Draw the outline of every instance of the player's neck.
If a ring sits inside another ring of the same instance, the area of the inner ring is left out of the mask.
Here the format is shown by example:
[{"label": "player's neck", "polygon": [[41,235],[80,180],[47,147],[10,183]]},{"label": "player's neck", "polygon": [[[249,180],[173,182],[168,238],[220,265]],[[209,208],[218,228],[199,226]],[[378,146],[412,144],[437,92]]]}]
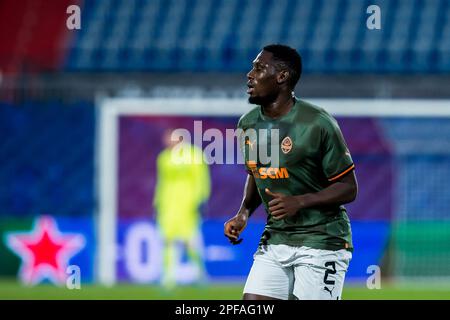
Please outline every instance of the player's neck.
[{"label": "player's neck", "polygon": [[279,95],[276,100],[271,103],[264,105],[261,106],[264,115],[271,118],[278,118],[288,113],[291,109],[295,103],[295,97],[290,94],[290,92],[287,96],[287,94]]}]

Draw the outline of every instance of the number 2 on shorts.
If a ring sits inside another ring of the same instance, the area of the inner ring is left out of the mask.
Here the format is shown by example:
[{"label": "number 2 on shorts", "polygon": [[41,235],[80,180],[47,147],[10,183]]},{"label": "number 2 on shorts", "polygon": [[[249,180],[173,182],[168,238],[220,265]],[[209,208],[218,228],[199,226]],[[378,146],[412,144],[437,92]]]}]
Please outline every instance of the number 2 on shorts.
[{"label": "number 2 on shorts", "polygon": [[[333,280],[329,280],[328,277],[330,274],[332,275],[336,274],[335,261],[329,261],[325,263],[325,267],[327,267],[324,277],[324,283],[327,285],[334,285],[335,283],[335,281]],[[327,268],[331,266],[331,269]]]}]

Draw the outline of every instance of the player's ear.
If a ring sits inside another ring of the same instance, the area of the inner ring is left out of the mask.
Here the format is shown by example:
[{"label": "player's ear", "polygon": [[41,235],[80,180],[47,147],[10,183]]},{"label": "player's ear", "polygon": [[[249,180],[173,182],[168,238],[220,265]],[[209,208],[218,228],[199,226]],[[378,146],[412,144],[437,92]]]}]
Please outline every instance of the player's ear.
[{"label": "player's ear", "polygon": [[278,84],[282,84],[288,81],[290,74],[288,70],[284,70],[280,72],[279,71],[277,78],[277,80]]}]

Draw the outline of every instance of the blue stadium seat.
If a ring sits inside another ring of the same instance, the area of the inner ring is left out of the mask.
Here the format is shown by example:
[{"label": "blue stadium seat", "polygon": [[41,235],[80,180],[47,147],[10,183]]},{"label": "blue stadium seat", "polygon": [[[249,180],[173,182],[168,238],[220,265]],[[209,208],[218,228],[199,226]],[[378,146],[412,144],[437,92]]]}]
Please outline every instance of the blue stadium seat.
[{"label": "blue stadium seat", "polygon": [[93,187],[94,165],[92,160],[94,156],[94,107],[89,103],[80,102],[71,105],[63,106],[56,102],[35,104],[30,102],[20,106],[0,104],[0,135],[5,138],[0,139],[0,159],[10,159],[0,171],[0,214],[8,214],[17,216],[31,214],[82,215],[91,215],[94,207],[94,192]]},{"label": "blue stadium seat", "polygon": [[165,71],[246,71],[252,58],[267,43],[286,43],[298,49],[305,58],[305,71],[324,73],[359,72],[365,73],[446,72],[450,69],[450,0],[379,0],[375,3],[381,7],[382,30],[370,30],[366,27],[367,7],[373,3],[368,0],[355,1],[349,0],[240,0],[191,0],[153,0],[107,1],[93,0],[84,3],[83,28],[67,46],[69,50],[66,66],[67,70],[98,70],[127,71],[132,70]]}]

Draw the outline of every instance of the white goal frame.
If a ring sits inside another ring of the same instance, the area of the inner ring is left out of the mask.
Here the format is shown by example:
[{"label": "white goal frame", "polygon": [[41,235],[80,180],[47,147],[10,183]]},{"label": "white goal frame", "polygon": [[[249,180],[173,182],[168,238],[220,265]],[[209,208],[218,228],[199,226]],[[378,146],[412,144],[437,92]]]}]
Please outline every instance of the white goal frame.
[{"label": "white goal frame", "polygon": [[[96,280],[102,285],[112,285],[116,283],[116,264],[117,208],[118,140],[118,118],[122,116],[169,115],[192,116],[240,116],[252,108],[245,99],[229,98],[102,98],[97,101],[97,128],[95,149],[96,157],[96,185],[98,204],[96,209],[97,233],[98,242],[95,268]],[[312,103],[324,108],[334,116],[357,117],[367,116],[376,117],[450,117],[450,100],[406,99],[307,99]]]}]

